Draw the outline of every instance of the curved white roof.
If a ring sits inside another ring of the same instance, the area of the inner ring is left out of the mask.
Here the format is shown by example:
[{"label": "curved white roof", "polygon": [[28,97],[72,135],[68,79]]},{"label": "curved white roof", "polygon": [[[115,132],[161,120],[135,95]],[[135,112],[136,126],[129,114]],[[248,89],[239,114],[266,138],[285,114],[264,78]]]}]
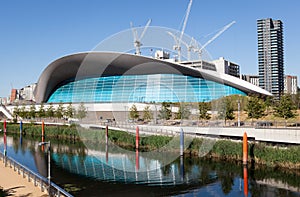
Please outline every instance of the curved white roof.
[{"label": "curved white roof", "polygon": [[234,87],[248,94],[257,94],[261,96],[273,96],[270,93],[250,83],[235,77],[229,75],[207,70],[199,69],[177,63],[160,60],[149,57],[139,56],[130,54],[111,52],[86,52],[66,56],[58,59],[51,63],[43,72],[40,77],[34,92],[35,98],[37,103],[46,102],[57,86],[67,80],[73,79],[78,77],[83,78],[98,76],[129,75],[165,74],[180,74],[189,76],[198,77],[217,82]]}]

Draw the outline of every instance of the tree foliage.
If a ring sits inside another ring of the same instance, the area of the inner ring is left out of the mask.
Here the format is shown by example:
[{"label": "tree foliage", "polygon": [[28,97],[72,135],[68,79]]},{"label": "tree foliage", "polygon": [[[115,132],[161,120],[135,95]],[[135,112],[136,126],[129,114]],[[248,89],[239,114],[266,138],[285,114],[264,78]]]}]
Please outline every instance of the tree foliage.
[{"label": "tree foliage", "polygon": [[209,102],[200,102],[198,103],[199,111],[199,119],[204,120],[209,120],[211,117],[209,113],[208,115],[208,112],[211,108],[211,103]]},{"label": "tree foliage", "polygon": [[20,109],[19,114],[20,117],[24,118],[28,118],[29,116],[29,114],[27,110],[26,112],[26,108],[24,104]]},{"label": "tree foliage", "polygon": [[63,117],[64,109],[63,105],[60,103],[55,111],[55,117],[59,119],[61,119]]},{"label": "tree foliage", "polygon": [[139,118],[139,114],[137,108],[135,104],[133,104],[130,109],[130,111],[129,115],[131,119],[136,120]]},{"label": "tree foliage", "polygon": [[20,110],[18,105],[16,105],[13,110],[13,116],[15,117],[20,116]]},{"label": "tree foliage", "polygon": [[34,104],[33,103],[30,107],[28,114],[29,114],[29,117],[34,118],[36,117],[36,108]]},{"label": "tree foliage", "polygon": [[189,109],[187,104],[183,103],[180,103],[179,110],[178,108],[178,113],[176,115],[176,119],[182,119],[180,120],[184,119],[188,119],[191,113]]},{"label": "tree foliage", "polygon": [[248,118],[254,119],[258,119],[264,116],[265,109],[266,107],[262,100],[257,97],[250,97],[248,101],[248,102],[247,106],[246,111],[248,115]]},{"label": "tree foliage", "polygon": [[225,125],[227,120],[233,120],[235,118],[234,115],[234,109],[232,104],[228,98],[225,97],[220,100],[219,110],[218,111],[219,119],[221,119],[225,120]]},{"label": "tree foliage", "polygon": [[300,110],[300,92],[296,93],[298,94],[292,95],[292,98],[293,102],[298,110],[299,108]]},{"label": "tree foliage", "polygon": [[171,115],[170,103],[167,102],[163,102],[160,110],[159,111],[159,115],[158,115],[160,119],[168,120],[170,119],[172,114]]},{"label": "tree foliage", "polygon": [[143,117],[144,121],[150,121],[153,117],[153,116],[150,110],[150,106],[146,106],[143,111]]},{"label": "tree foliage", "polygon": [[82,119],[86,117],[87,115],[87,110],[85,106],[84,107],[84,103],[81,102],[78,108],[77,112],[76,117],[81,120]]},{"label": "tree foliage", "polygon": [[46,110],[45,115],[46,113],[46,117],[51,118],[53,118],[55,114],[55,112],[52,104],[51,102]]},{"label": "tree foliage", "polygon": [[290,118],[294,118],[296,115],[297,114],[293,111],[296,110],[296,107],[292,101],[291,95],[287,94],[282,96],[281,97],[279,101],[279,102],[275,108],[275,116],[280,117],[286,119],[286,120]]},{"label": "tree foliage", "polygon": [[63,115],[67,118],[74,118],[75,113],[75,109],[73,107],[71,103],[70,102],[66,109],[63,113]]},{"label": "tree foliage", "polygon": [[43,118],[46,117],[46,112],[44,108],[44,103],[41,103],[39,110],[37,113],[37,115],[39,118]]}]

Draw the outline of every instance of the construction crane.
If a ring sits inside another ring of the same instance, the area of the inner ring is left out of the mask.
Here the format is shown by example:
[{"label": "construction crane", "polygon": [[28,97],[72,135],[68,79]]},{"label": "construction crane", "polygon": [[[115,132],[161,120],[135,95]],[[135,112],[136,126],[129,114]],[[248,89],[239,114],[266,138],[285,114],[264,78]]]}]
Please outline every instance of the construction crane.
[{"label": "construction crane", "polygon": [[[174,38],[175,42],[175,45],[173,47],[174,50],[177,50],[178,56],[178,60],[180,63],[181,59],[181,49],[182,37],[183,37],[186,26],[188,19],[191,9],[192,4],[192,0],[190,0],[188,6],[185,16],[185,18],[183,24],[183,25],[179,38]],[[172,36],[173,38],[173,35]]]},{"label": "construction crane", "polygon": [[[190,60],[191,60],[191,53],[192,49],[196,46],[192,45],[195,43],[195,39],[193,38],[192,38],[189,44],[188,44],[182,40],[181,41],[182,44],[186,46],[187,50],[187,59]],[[181,57],[181,47],[179,42],[180,38],[179,38],[174,34],[171,32],[167,31],[167,33],[173,37],[175,44],[173,47],[173,49],[178,51],[178,56],[180,55]]]},{"label": "construction crane", "polygon": [[140,49],[142,45],[141,41],[145,34],[145,33],[147,30],[151,22],[151,19],[149,19],[142,32],[139,38],[139,35],[138,37],[137,29],[133,27],[133,23],[132,22],[130,23],[132,32],[133,33],[134,43],[135,50],[136,50],[135,54],[137,55],[141,55],[141,53]]},{"label": "construction crane", "polygon": [[187,50],[187,58],[189,62],[191,59],[191,53],[192,51],[195,47],[194,43],[197,41],[192,37],[192,38],[189,44],[185,43],[187,42],[181,41],[183,45],[184,44],[186,46]]},{"label": "construction crane", "polygon": [[185,17],[185,18],[182,29],[179,41],[180,41],[179,43],[179,45],[181,41],[185,30],[188,19],[191,9],[192,4],[192,0],[189,1],[191,2],[189,2]]},{"label": "construction crane", "polygon": [[235,22],[236,21],[232,21],[232,22],[225,26],[214,36],[203,45],[202,46],[201,48],[198,47],[194,49],[194,53],[195,52],[199,54],[199,59],[203,58],[202,57],[202,50],[213,41],[218,37],[225,31],[232,26]]},{"label": "construction crane", "polygon": [[176,50],[177,52],[178,58],[178,60],[181,55],[181,47],[179,42],[179,38],[171,32],[167,31],[168,34],[173,37],[175,44],[174,46],[173,44],[173,50]]}]

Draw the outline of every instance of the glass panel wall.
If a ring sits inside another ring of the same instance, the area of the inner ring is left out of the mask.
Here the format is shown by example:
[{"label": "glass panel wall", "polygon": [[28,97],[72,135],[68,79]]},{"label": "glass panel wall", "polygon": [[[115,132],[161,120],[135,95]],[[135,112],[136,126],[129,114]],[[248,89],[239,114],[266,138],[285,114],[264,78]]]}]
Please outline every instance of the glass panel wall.
[{"label": "glass panel wall", "polygon": [[195,102],[210,101],[225,96],[237,94],[246,95],[245,93],[233,87],[222,84],[204,79],[188,76],[173,74],[157,74],[153,75],[132,75],[114,76],[95,78],[91,78],[74,81],[67,81],[61,86],[57,88],[47,101],[49,103],[57,103],[61,102],[65,103],[72,102],[92,102],[99,103],[122,102],[143,102],[147,103],[154,102],[158,103],[163,102]]}]

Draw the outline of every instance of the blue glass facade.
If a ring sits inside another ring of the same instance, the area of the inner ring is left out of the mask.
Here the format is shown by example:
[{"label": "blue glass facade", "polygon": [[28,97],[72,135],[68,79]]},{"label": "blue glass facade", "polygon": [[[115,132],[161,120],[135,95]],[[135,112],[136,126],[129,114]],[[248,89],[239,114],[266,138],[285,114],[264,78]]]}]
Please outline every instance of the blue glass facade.
[{"label": "blue glass facade", "polygon": [[72,102],[93,102],[98,103],[121,102],[145,102],[147,103],[154,102],[158,103],[163,102],[195,102],[210,101],[225,96],[237,94],[246,95],[245,93],[233,87],[200,78],[175,74],[156,74],[152,75],[133,75],[113,76],[94,78],[90,78],[79,80],[73,80],[66,82],[55,90],[48,100],[47,103],[57,103],[61,102],[65,103]]}]

